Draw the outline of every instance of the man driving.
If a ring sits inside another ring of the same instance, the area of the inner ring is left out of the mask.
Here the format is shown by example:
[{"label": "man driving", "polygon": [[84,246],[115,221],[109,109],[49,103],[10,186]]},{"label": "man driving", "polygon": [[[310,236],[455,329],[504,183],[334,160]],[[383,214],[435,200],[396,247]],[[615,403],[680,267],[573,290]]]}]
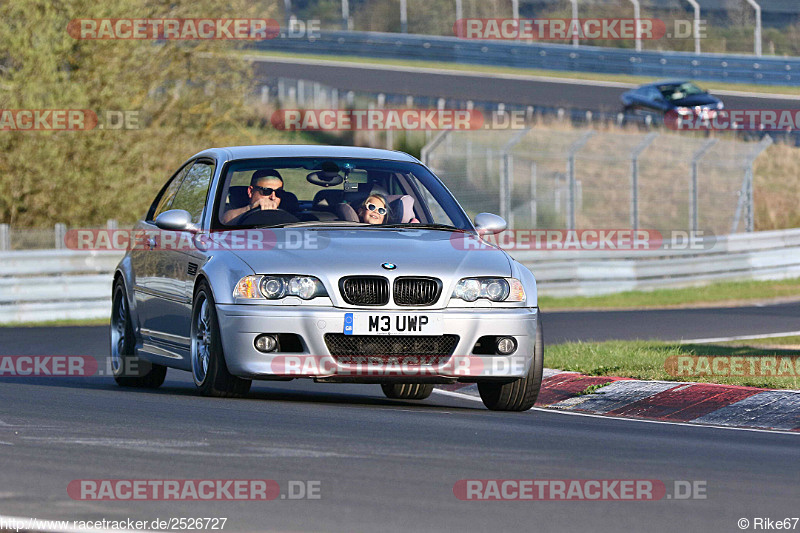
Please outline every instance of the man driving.
[{"label": "man driving", "polygon": [[222,216],[222,223],[227,224],[243,214],[255,209],[266,210],[276,210],[280,206],[283,189],[283,180],[280,174],[274,169],[262,169],[254,172],[247,193],[250,200],[248,205],[243,207],[229,210]]}]

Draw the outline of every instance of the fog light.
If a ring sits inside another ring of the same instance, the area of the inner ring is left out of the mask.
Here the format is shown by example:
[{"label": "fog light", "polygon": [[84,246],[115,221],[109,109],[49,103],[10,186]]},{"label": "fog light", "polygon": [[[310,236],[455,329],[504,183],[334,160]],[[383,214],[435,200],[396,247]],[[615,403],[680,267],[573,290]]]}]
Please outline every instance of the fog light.
[{"label": "fog light", "polygon": [[499,354],[504,355],[508,355],[514,352],[517,347],[516,342],[513,338],[507,337],[500,337],[497,341],[496,347]]},{"label": "fog light", "polygon": [[266,353],[274,351],[277,347],[277,338],[273,335],[264,334],[259,336],[255,339],[255,346],[257,350],[261,352]]}]

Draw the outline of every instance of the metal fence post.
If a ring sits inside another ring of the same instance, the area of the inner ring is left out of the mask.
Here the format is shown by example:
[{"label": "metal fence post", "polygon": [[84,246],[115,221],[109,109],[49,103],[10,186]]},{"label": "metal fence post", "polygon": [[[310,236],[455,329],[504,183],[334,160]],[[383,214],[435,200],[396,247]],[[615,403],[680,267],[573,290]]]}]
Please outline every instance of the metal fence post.
[{"label": "metal fence post", "polygon": [[407,34],[408,32],[407,9],[407,0],[400,0],[400,11],[401,33]]},{"label": "metal fence post", "polygon": [[421,150],[420,158],[422,163],[427,166],[430,166],[430,156],[433,150],[437,148],[452,131],[453,130],[446,129],[440,131],[434,139],[426,144]]},{"label": "metal fence post", "polygon": [[56,223],[54,227],[54,243],[56,249],[65,249],[66,225],[62,223]]},{"label": "metal fence post", "polygon": [[472,174],[473,166],[471,162],[473,155],[473,142],[471,136],[467,136],[465,149],[466,167],[466,175],[467,181],[471,183],[473,178]]},{"label": "metal fence post", "polygon": [[760,57],[762,54],[762,21],[761,8],[759,4],[754,0],[745,0],[755,9],[756,21],[756,25],[754,33],[754,51],[755,55]]},{"label": "metal fence post", "polygon": [[0,224],[0,251],[7,251],[11,249],[10,242],[10,230],[8,224]]},{"label": "metal fence post", "polygon": [[635,147],[631,154],[631,225],[634,230],[638,229],[639,225],[638,179],[639,169],[638,159],[641,154],[658,136],[654,131],[645,136],[643,140]]},{"label": "metal fence post", "polygon": [[693,155],[691,163],[690,201],[690,229],[695,232],[698,230],[699,209],[698,202],[698,165],[700,160],[711,147],[717,143],[718,139],[708,139]]},{"label": "metal fence post", "polygon": [[630,0],[634,7],[635,31],[635,47],[636,51],[642,51],[641,33],[640,10],[640,5],[639,0]]},{"label": "metal fence post", "polygon": [[568,190],[567,221],[567,229],[576,229],[576,206],[577,188],[575,176],[575,155],[589,140],[595,133],[594,131],[587,131],[569,147],[567,154],[568,155],[567,164]]},{"label": "metal fence post", "polygon": [[[572,7],[572,20],[578,19],[578,7],[577,0],[570,0]],[[578,37],[577,32],[573,32],[573,46],[578,47],[579,45],[579,41]],[[573,24],[575,23],[571,23],[571,25]]]},{"label": "metal fence post", "polygon": [[531,186],[530,195],[531,193],[530,208],[531,224],[533,228],[538,227],[537,222],[537,202],[538,204],[537,195],[537,166],[535,161],[532,161],[530,167],[530,172]]},{"label": "metal fence post", "polygon": [[285,12],[285,31],[289,32],[289,27],[292,14],[292,7],[291,0],[284,0]]},{"label": "metal fence post", "polygon": [[304,80],[297,80],[296,85],[297,89],[296,94],[297,103],[300,108],[306,108],[306,97],[305,84]]},{"label": "metal fence post", "polygon": [[513,225],[511,219],[511,197],[513,185],[513,156],[511,151],[530,130],[530,128],[526,128],[513,135],[506,143],[501,150],[502,158],[502,168],[500,184],[500,201],[499,205],[500,209],[500,216],[507,220],[510,228]]},{"label": "metal fence post", "polygon": [[347,31],[349,28],[349,0],[342,0],[342,30]]},{"label": "metal fence post", "polygon": [[753,166],[755,161],[761,153],[773,143],[772,139],[769,135],[765,135],[755,148],[747,157],[744,164],[744,175],[741,187],[738,192],[739,198],[730,231],[731,234],[736,233],[741,217],[743,210],[745,215],[745,231],[750,232],[754,231],[753,185]]},{"label": "metal fence post", "polygon": [[697,0],[687,0],[693,8],[694,12],[694,16],[693,29],[695,44],[695,54],[701,54],[700,35],[700,10],[701,8]]}]

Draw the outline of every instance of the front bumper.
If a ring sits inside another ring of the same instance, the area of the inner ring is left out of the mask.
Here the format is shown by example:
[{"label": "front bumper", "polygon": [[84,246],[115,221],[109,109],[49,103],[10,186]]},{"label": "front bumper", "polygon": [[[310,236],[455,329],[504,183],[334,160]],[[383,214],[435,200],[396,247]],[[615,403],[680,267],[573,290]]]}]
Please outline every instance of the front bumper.
[{"label": "front bumper", "polygon": [[[354,311],[327,307],[300,306],[296,307],[241,305],[216,305],[226,362],[229,370],[233,375],[250,379],[263,379],[307,377],[325,381],[373,382],[396,381],[472,382],[487,379],[511,379],[525,377],[533,360],[539,308],[448,309],[433,311],[409,309],[408,313],[441,314],[444,335],[458,335],[458,342],[452,355],[446,363],[430,365],[415,364],[413,357],[381,364],[369,360],[355,364],[340,363],[330,354],[324,338],[325,333],[343,333],[345,313]],[[254,342],[257,336],[264,333],[296,334],[302,339],[302,353],[262,353],[255,349]],[[516,339],[517,349],[512,355],[473,355],[473,348],[481,336],[508,336]],[[363,354],[370,357],[381,354]]]}]

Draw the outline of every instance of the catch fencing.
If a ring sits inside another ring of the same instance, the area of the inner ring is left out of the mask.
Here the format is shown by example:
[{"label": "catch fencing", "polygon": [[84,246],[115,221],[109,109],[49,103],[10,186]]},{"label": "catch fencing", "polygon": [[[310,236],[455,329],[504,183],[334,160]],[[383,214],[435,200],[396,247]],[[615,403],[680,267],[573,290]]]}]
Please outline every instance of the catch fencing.
[{"label": "catch fencing", "polygon": [[546,128],[532,127],[515,131],[443,131],[422,150],[422,160],[451,187],[470,216],[485,211],[497,213],[506,219],[510,228],[586,229],[591,228],[643,228],[664,231],[678,230],[699,231],[721,235],[753,230],[753,163],[772,141],[767,135],[758,143],[746,143],[717,138],[659,133],[611,133],[585,129],[560,129],[551,126]]}]

